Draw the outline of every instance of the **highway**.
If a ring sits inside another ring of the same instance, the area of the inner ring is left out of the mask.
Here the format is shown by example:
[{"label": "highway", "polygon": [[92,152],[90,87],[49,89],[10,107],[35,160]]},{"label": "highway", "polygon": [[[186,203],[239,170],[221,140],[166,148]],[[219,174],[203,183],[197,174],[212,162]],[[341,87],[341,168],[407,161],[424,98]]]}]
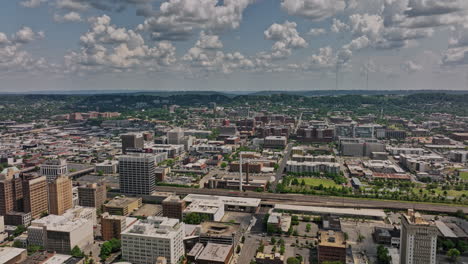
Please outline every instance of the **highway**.
[{"label": "highway", "polygon": [[286,147],[284,153],[284,155],[278,168],[276,172],[275,179],[275,181],[270,187],[271,190],[276,190],[276,187],[279,182],[282,178],[286,164],[290,156],[293,144],[291,143],[289,143]]},{"label": "highway", "polygon": [[161,186],[157,186],[155,191],[170,192],[174,192],[179,195],[196,194],[230,196],[237,197],[256,198],[261,199],[263,205],[272,205],[277,203],[288,204],[312,206],[342,207],[353,208],[391,209],[398,210],[405,210],[411,208],[415,210],[442,213],[453,213],[459,210],[461,210],[468,214],[468,206],[458,205],[453,206],[445,204],[427,203],[409,202],[385,200],[377,200],[342,197],[312,195],[292,194],[257,192],[253,192],[247,191],[242,193],[238,191],[219,189],[200,189],[177,187]]}]

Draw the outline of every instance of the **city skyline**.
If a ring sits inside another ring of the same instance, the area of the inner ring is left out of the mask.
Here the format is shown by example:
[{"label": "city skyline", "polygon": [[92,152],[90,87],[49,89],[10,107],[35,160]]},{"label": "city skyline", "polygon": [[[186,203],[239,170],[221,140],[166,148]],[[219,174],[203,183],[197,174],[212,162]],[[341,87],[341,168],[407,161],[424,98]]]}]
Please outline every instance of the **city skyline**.
[{"label": "city skyline", "polygon": [[460,0],[429,1],[417,0],[280,0],[276,1],[254,0],[171,0],[167,1],[145,0],[98,1],[88,0],[21,0],[4,2],[0,14],[0,92],[19,92],[45,90],[152,90],[156,91],[197,90],[230,91],[363,89],[378,90],[467,90],[468,76],[466,69],[468,45],[468,3]]}]

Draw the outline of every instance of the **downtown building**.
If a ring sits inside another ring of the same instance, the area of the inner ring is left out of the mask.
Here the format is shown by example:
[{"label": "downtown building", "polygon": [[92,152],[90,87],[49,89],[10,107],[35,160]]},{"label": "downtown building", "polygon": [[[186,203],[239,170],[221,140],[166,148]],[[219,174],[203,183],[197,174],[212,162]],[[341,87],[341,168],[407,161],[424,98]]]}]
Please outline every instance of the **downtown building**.
[{"label": "downtown building", "polygon": [[184,223],[179,222],[179,220],[162,217],[151,216],[146,219],[138,221],[121,233],[122,249],[122,256],[123,260],[136,264],[154,264],[158,257],[164,257],[168,264],[176,264],[184,255],[184,245],[183,241],[185,234],[185,228]]},{"label": "downtown building", "polygon": [[153,155],[147,154],[138,154],[132,155],[123,156],[119,158],[120,189],[121,193],[132,194],[149,195],[155,191],[156,182],[155,171],[155,159]]},{"label": "downtown building", "polygon": [[122,149],[122,153],[127,153],[127,149],[143,149],[144,147],[144,141],[143,134],[139,133],[126,133],[128,134],[123,134],[121,135]]},{"label": "downtown building", "polygon": [[68,166],[66,160],[60,159],[57,159],[53,160],[48,160],[40,166],[40,171],[41,175],[46,176],[48,182],[50,182],[54,181],[57,177],[62,176],[67,174],[68,170]]},{"label": "downtown building", "polygon": [[49,201],[49,213],[56,215],[61,215],[67,210],[73,208],[73,201],[72,180],[65,176],[61,176],[57,178],[52,182],[48,183]]},{"label": "downtown building", "polygon": [[402,216],[400,258],[400,264],[436,264],[437,237],[439,233],[437,226],[433,222],[428,222],[422,218],[420,214],[409,208],[407,215],[406,213]]},{"label": "downtown building", "polygon": [[103,204],[105,203],[107,196],[107,192],[106,185],[104,184],[99,184],[93,183],[95,184],[89,184],[85,186],[82,186],[78,187],[78,197],[79,205],[82,206],[89,207],[93,207],[97,209],[101,209]]},{"label": "downtown building", "polygon": [[38,218],[43,213],[48,213],[47,185],[46,178],[47,177],[22,174],[15,168],[8,168],[0,173],[0,215],[5,216],[5,223],[9,225],[28,225],[32,217],[33,218]]},{"label": "downtown building", "polygon": [[82,249],[94,243],[94,231],[93,227],[96,221],[96,210],[92,208],[77,207],[77,208],[69,210],[62,215],[51,215],[32,221],[30,226],[28,228],[28,235],[27,240],[29,245],[34,245],[43,247],[46,250],[50,252],[56,252],[62,254],[70,254],[72,249],[76,246]]}]

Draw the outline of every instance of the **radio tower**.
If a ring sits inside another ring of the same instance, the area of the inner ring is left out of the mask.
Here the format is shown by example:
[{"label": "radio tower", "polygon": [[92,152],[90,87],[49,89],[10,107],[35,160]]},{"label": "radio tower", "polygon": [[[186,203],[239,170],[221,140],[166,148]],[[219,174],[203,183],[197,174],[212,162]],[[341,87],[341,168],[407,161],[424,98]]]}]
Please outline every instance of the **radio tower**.
[{"label": "radio tower", "polygon": [[240,153],[239,169],[240,175],[239,189],[242,193],[243,189],[242,182],[243,181],[242,176],[242,154]]}]

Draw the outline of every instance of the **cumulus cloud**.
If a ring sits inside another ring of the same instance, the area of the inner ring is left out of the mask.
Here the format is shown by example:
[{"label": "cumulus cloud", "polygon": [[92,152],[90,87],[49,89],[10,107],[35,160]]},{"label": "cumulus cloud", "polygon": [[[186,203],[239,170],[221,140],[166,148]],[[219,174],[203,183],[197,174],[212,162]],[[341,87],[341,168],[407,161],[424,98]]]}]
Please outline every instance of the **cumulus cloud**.
[{"label": "cumulus cloud", "polygon": [[314,36],[318,36],[324,34],[328,33],[327,32],[325,29],[321,28],[311,28],[307,34],[308,35]]},{"label": "cumulus cloud", "polygon": [[304,17],[313,20],[322,20],[332,16],[340,12],[344,11],[346,4],[344,0],[283,0],[281,4],[282,8],[286,10],[288,14],[298,16]]},{"label": "cumulus cloud", "polygon": [[146,18],[143,24],[139,25],[139,29],[149,31],[153,39],[180,40],[185,40],[189,38],[194,29],[201,29],[216,32],[220,32],[225,30],[238,28],[242,20],[243,12],[247,6],[253,2],[253,0],[226,0],[221,3],[217,0],[170,0],[161,4],[158,12],[152,12],[150,17]]},{"label": "cumulus cloud", "polygon": [[423,70],[423,66],[413,61],[409,60],[403,62],[401,66],[402,70],[407,73],[410,74],[411,74],[422,71]]},{"label": "cumulus cloud", "polygon": [[337,33],[349,30],[350,27],[345,23],[344,23],[338,19],[334,18],[332,24],[332,25],[330,30],[335,33]]},{"label": "cumulus cloud", "polygon": [[190,48],[186,54],[182,57],[182,61],[188,63],[185,68],[185,70],[193,74],[199,74],[204,75],[208,73],[220,72],[225,74],[230,73],[236,70],[248,70],[254,68],[254,62],[239,52],[232,52],[226,53],[220,50],[223,46],[223,45],[218,36],[208,34],[203,31],[200,34],[199,38],[194,47]]},{"label": "cumulus cloud", "polygon": [[19,31],[14,34],[13,38],[15,42],[25,44],[33,41],[37,38],[44,38],[45,34],[43,31],[35,32],[29,27],[25,26],[19,30]]},{"label": "cumulus cloud", "polygon": [[75,0],[56,0],[55,6],[59,9],[63,9],[69,11],[81,12],[86,10],[90,8],[90,5],[87,3],[83,1]]},{"label": "cumulus cloud", "polygon": [[78,13],[73,11],[63,15],[55,14],[54,16],[54,20],[57,22],[81,22],[82,20],[81,15]]},{"label": "cumulus cloud", "polygon": [[54,65],[50,64],[43,58],[35,58],[27,51],[23,50],[23,45],[35,40],[44,36],[44,32],[34,32],[28,27],[23,27],[9,38],[4,32],[0,32],[0,75],[9,75],[13,73],[20,73],[37,74],[46,71],[51,72],[58,67]]},{"label": "cumulus cloud", "polygon": [[273,44],[271,52],[262,54],[261,56],[266,59],[281,59],[285,58],[291,54],[293,49],[304,48],[308,46],[308,43],[301,37],[296,29],[297,23],[287,21],[282,24],[273,23],[268,29],[264,31],[264,35],[265,39],[275,41],[275,43]]},{"label": "cumulus cloud", "polygon": [[80,37],[81,50],[71,52],[65,56],[65,63],[70,72],[81,71],[108,71],[130,71],[136,69],[143,69],[146,71],[155,71],[160,69],[164,66],[169,66],[176,62],[175,53],[175,47],[169,42],[164,41],[156,43],[153,47],[146,45],[144,39],[138,32],[124,28],[119,28],[111,24],[111,18],[105,15],[91,19],[91,29]]},{"label": "cumulus cloud", "polygon": [[25,0],[27,1],[23,1],[19,3],[24,7],[31,8],[35,8],[39,6],[43,3],[47,2],[47,0]]}]

